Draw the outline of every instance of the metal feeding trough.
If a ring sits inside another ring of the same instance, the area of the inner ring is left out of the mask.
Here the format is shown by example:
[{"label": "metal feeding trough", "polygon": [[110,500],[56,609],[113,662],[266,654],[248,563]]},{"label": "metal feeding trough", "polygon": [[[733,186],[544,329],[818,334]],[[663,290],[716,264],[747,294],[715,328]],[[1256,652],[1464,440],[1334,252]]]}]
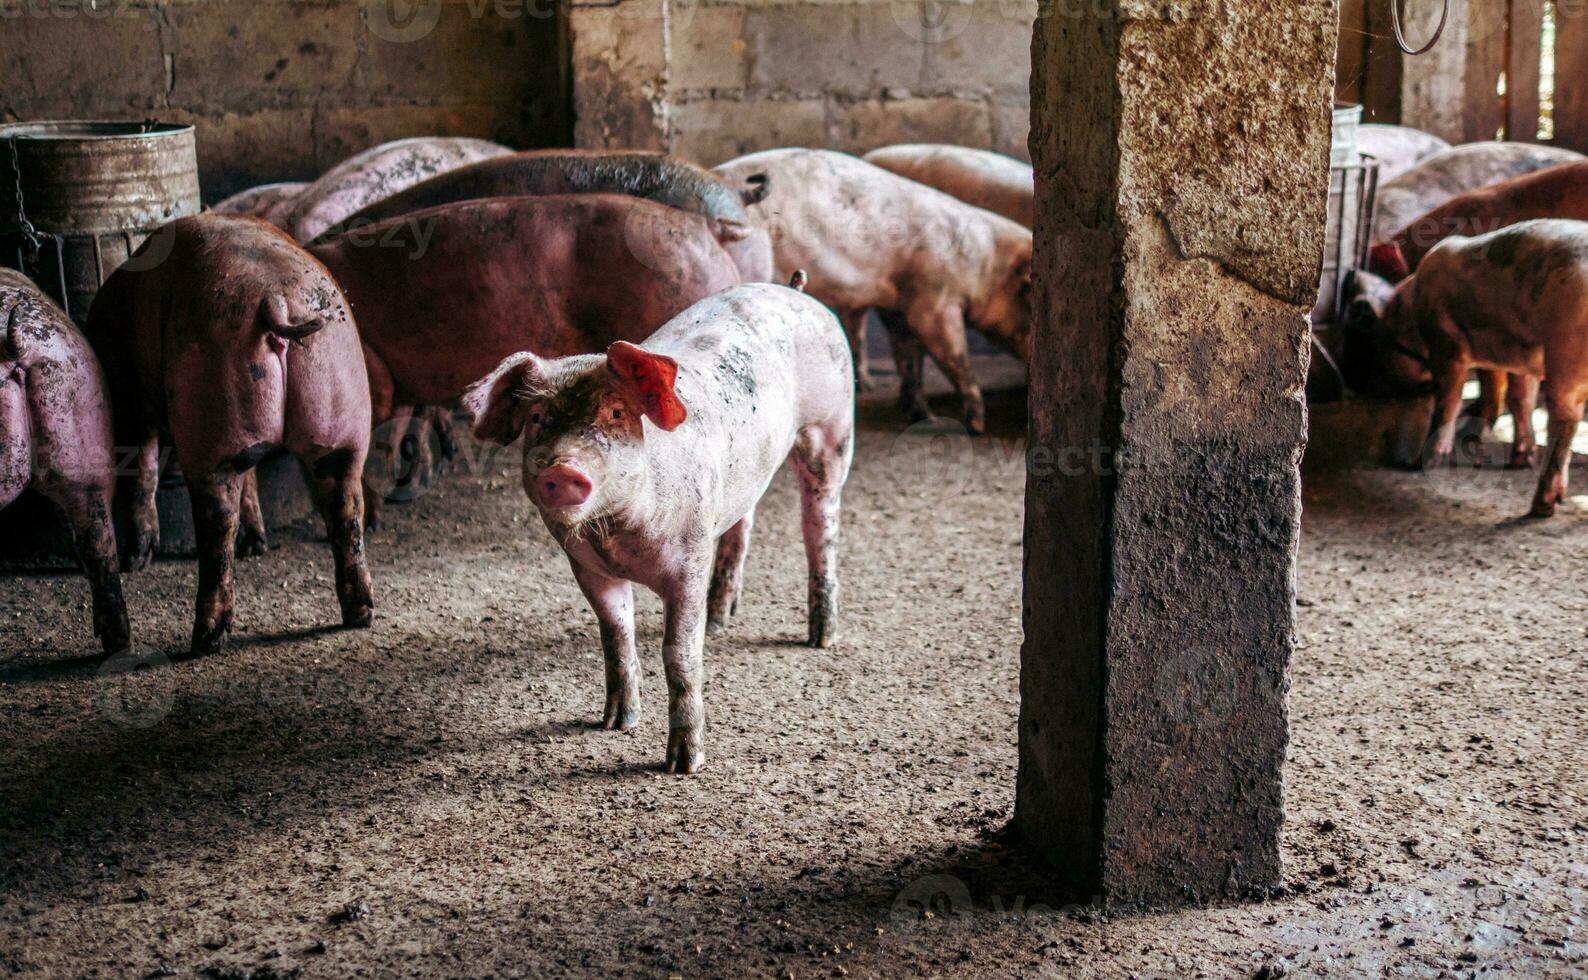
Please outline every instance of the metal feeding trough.
[{"label": "metal feeding trough", "polygon": [[199,213],[201,206],[194,127],[150,121],[139,123],[94,121],[44,121],[0,126],[0,261],[25,273],[55,298],[78,324],[85,323],[92,299],[106,278],[136,250],[150,233],[171,220]]}]

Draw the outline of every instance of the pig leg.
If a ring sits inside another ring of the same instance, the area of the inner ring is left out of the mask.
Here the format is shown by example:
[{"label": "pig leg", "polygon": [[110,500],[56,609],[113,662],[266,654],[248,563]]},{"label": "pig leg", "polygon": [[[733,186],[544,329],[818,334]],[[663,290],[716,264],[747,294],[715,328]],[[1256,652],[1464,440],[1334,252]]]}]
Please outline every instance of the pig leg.
[{"label": "pig leg", "polygon": [[1514,439],[1507,469],[1530,469],[1536,464],[1537,447],[1532,418],[1537,402],[1540,384],[1538,378],[1521,375],[1511,376],[1507,390],[1506,402],[1514,422]]},{"label": "pig leg", "polygon": [[336,588],[344,627],[365,628],[371,624],[373,608],[371,579],[366,565],[364,547],[364,498],[362,480],[362,459],[360,453],[344,450],[332,453],[313,462],[309,468],[314,480],[316,497],[334,555]]},{"label": "pig leg", "polygon": [[601,727],[608,730],[630,730],[638,724],[640,702],[639,683],[640,673],[634,632],[632,584],[627,581],[609,578],[582,565],[570,557],[575,578],[597,617],[605,658],[606,700]]},{"label": "pig leg", "polygon": [[268,551],[267,533],[260,500],[257,467],[244,474],[239,506],[240,516],[235,552],[238,557],[248,557],[264,555]]},{"label": "pig leg", "polygon": [[800,482],[802,529],[808,565],[808,646],[826,648],[835,640],[839,605],[839,585],[837,570],[842,490],[852,461],[853,439],[849,432],[835,433],[817,425],[801,430],[791,456]]},{"label": "pig leg", "polygon": [[1548,518],[1553,516],[1559,503],[1567,496],[1572,445],[1584,411],[1584,398],[1580,396],[1572,398],[1558,392],[1553,382],[1547,397],[1549,416],[1549,442],[1547,459],[1530,513],[1533,518]]},{"label": "pig leg", "polygon": [[1505,411],[1510,393],[1509,381],[1513,379],[1503,372],[1490,369],[1481,369],[1477,372],[1480,388],[1480,394],[1470,413],[1480,419],[1483,427],[1479,435],[1491,433],[1494,425]]},{"label": "pig leg", "polygon": [[870,370],[869,358],[866,348],[866,320],[868,308],[862,307],[857,309],[843,309],[838,311],[845,333],[850,345],[854,362],[857,389],[861,391],[870,391],[873,387]]},{"label": "pig leg", "polygon": [[122,652],[130,648],[130,627],[120,582],[117,546],[112,519],[111,494],[108,486],[78,486],[40,487],[44,494],[61,508],[73,530],[75,547],[92,592],[94,629],[107,656]]},{"label": "pig leg", "polygon": [[457,439],[454,413],[450,407],[437,407],[431,410],[431,421],[437,436],[443,462],[450,463],[458,456],[460,449]]},{"label": "pig leg", "polygon": [[900,381],[899,406],[911,424],[928,420],[933,417],[924,395],[924,371],[925,347],[909,329],[908,318],[894,310],[878,310],[879,317],[887,329]]},{"label": "pig leg", "polygon": [[430,440],[430,420],[432,413],[428,408],[410,408],[411,416],[401,446],[401,456],[409,463],[405,476],[400,482],[406,483],[410,497],[417,496],[430,486],[433,481],[435,466]]},{"label": "pig leg", "polygon": [[242,482],[242,475],[221,473],[202,478],[189,474],[188,484],[198,548],[198,591],[191,651],[196,656],[220,653],[233,623],[233,586],[234,546],[239,521],[238,508]]},{"label": "pig leg", "polygon": [[711,556],[708,552],[683,571],[676,586],[663,597],[665,620],[663,660],[669,691],[669,737],[665,771],[678,774],[694,774],[704,767],[703,649],[706,620],[706,602]]},{"label": "pig leg", "polygon": [[1462,403],[1462,393],[1467,371],[1467,363],[1458,359],[1435,357],[1431,365],[1435,394],[1435,406],[1429,436],[1432,445],[1424,453],[1423,466],[1426,470],[1447,465],[1454,450],[1456,424]]},{"label": "pig leg", "polygon": [[[365,343],[363,348],[371,398],[371,417],[377,433],[400,431],[392,421],[396,412],[394,383],[389,370],[382,359]],[[366,478],[363,482],[363,494],[365,505],[364,523],[367,530],[379,528],[384,500],[384,493],[374,482]],[[370,448],[373,453],[378,446],[373,440]]]},{"label": "pig leg", "polygon": [[33,468],[30,412],[19,371],[15,377],[0,377],[0,508],[8,506],[26,489],[31,481]]},{"label": "pig leg", "polygon": [[917,312],[910,317],[913,332],[925,346],[926,351],[955,387],[962,400],[963,419],[966,427],[973,435],[985,432],[985,409],[981,390],[970,365],[966,332],[962,312],[956,308]]},{"label": "pig leg", "polygon": [[708,616],[707,633],[714,634],[722,631],[736,612],[742,586],[744,566],[754,521],[753,509],[719,539],[715,564],[708,596]]},{"label": "pig leg", "polygon": [[131,516],[132,538],[123,561],[123,571],[135,571],[147,568],[159,544],[160,532],[156,501],[160,471],[159,437],[156,430],[143,435],[133,462],[134,468],[128,484],[128,503]]}]

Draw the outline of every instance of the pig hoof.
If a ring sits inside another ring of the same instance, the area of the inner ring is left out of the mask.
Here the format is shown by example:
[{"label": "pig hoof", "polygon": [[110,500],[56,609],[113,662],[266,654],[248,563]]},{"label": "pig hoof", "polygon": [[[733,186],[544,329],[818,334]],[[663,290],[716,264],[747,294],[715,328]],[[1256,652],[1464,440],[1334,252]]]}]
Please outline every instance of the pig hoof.
[{"label": "pig hoof", "polygon": [[235,553],[237,557],[257,557],[265,555],[268,550],[268,543],[263,531],[259,530],[244,529],[239,531],[235,547]]},{"label": "pig hoof", "polygon": [[1514,452],[1505,467],[1510,470],[1519,470],[1534,469],[1536,462],[1534,451]]},{"label": "pig hoof", "polygon": [[372,606],[367,604],[359,604],[343,610],[343,624],[345,628],[358,629],[368,628],[372,624],[373,612]]},{"label": "pig hoof", "polygon": [[1528,515],[1532,519],[1545,519],[1554,518],[1556,511],[1556,504],[1549,502],[1540,501],[1534,503]]},{"label": "pig hoof", "polygon": [[704,769],[704,757],[702,749],[697,745],[689,744],[694,740],[689,733],[675,732],[670,735],[668,755],[664,767],[666,772],[677,774],[694,774]]},{"label": "pig hoof", "polygon": [[706,631],[707,635],[716,635],[722,633],[727,627],[727,622],[723,619],[710,619],[707,624]]},{"label": "pig hoof", "polygon": [[809,627],[808,640],[808,646],[817,649],[829,648],[836,641],[836,630],[829,619],[823,618],[812,620]]},{"label": "pig hoof", "polygon": [[630,706],[618,706],[609,704],[605,711],[602,722],[602,729],[609,731],[630,731],[638,726],[638,709]]},{"label": "pig hoof", "polygon": [[189,650],[193,657],[203,657],[217,655],[223,652],[226,642],[228,629],[227,625],[218,625],[202,633],[196,631]]}]

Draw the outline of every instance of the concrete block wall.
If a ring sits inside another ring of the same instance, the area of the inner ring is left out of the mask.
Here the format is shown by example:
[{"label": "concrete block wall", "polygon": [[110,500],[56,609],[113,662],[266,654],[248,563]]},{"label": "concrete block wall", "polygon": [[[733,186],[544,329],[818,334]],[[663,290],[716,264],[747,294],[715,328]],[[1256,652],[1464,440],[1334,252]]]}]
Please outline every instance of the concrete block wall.
[{"label": "concrete block wall", "polygon": [[861,151],[895,142],[940,141],[986,147],[1027,159],[1031,27],[1038,9],[1035,0],[944,2],[937,0],[621,0],[616,4],[574,5],[572,21],[577,143],[590,146],[633,144],[661,147],[709,165],[755,150],[784,145],[809,145]]},{"label": "concrete block wall", "polygon": [[386,140],[419,135],[480,136],[520,147],[566,145],[572,132],[566,72],[566,16],[552,0],[0,0],[0,121],[57,118],[149,119],[196,123],[204,196],[208,202],[262,181],[310,179],[349,154]]}]

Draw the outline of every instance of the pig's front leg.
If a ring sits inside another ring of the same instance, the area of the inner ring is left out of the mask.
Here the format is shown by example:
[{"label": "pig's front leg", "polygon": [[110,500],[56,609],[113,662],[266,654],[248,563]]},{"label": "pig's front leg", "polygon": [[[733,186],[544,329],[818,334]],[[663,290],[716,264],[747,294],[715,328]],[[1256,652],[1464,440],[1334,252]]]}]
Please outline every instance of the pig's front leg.
[{"label": "pig's front leg", "polygon": [[237,557],[250,557],[264,555],[268,549],[267,532],[260,499],[258,481],[258,470],[256,466],[244,475],[240,499],[239,530],[235,550]]},{"label": "pig's front leg", "polygon": [[900,381],[899,403],[901,410],[912,424],[928,420],[933,417],[924,395],[924,371],[925,349],[921,342],[910,330],[907,318],[901,313],[891,310],[878,310],[879,317],[887,329]]},{"label": "pig's front leg", "polygon": [[631,582],[610,578],[583,565],[570,554],[569,559],[575,578],[597,617],[605,657],[606,700],[601,727],[607,730],[630,730],[638,725],[640,704],[639,678],[640,674],[633,621],[633,594]]},{"label": "pig's front leg", "polygon": [[219,473],[207,476],[189,475],[188,486],[198,547],[198,588],[191,651],[196,656],[220,653],[233,623],[233,587],[234,545],[238,524],[238,510],[242,479],[240,474]]},{"label": "pig's front leg", "polygon": [[1569,466],[1572,454],[1572,445],[1584,411],[1584,398],[1580,395],[1569,395],[1563,392],[1558,393],[1553,379],[1547,398],[1549,411],[1549,451],[1530,513],[1533,518],[1548,518],[1553,516],[1560,501],[1564,500],[1568,491]]},{"label": "pig's front leg", "polygon": [[1506,400],[1514,422],[1514,436],[1510,458],[1506,467],[1513,469],[1530,469],[1536,464],[1537,446],[1532,420],[1532,415],[1536,407],[1540,384],[1538,377],[1519,375],[1511,377],[1507,390]]},{"label": "pig's front leg", "polygon": [[708,596],[708,617],[707,632],[714,634],[723,630],[736,612],[743,579],[743,572],[754,521],[753,509],[719,539],[715,563]]},{"label": "pig's front leg", "polygon": [[929,355],[955,387],[962,400],[963,419],[967,429],[975,435],[985,432],[985,410],[981,390],[970,364],[963,312],[959,307],[937,307],[912,310],[909,317],[911,329],[925,347]]},{"label": "pig's front leg", "polygon": [[665,769],[673,774],[694,774],[704,767],[703,649],[706,620],[706,605],[711,559],[709,553],[696,560],[680,574],[663,598],[665,617],[663,660],[669,692],[669,738]]},{"label": "pig's front leg", "polygon": [[1424,451],[1423,465],[1426,470],[1448,464],[1454,449],[1456,423],[1462,404],[1462,395],[1468,364],[1457,358],[1435,356],[1431,367],[1435,390],[1435,404],[1429,434],[1430,446]]},{"label": "pig's front leg", "polygon": [[857,390],[864,392],[870,391],[873,386],[870,369],[869,358],[866,347],[866,327],[868,308],[863,307],[856,309],[840,309],[838,313],[851,348],[855,372]]},{"label": "pig's front leg", "polygon": [[803,538],[808,561],[808,645],[818,648],[829,647],[836,637],[839,605],[838,548],[842,491],[852,458],[853,438],[850,432],[813,426],[801,431],[791,455],[800,483]]}]

